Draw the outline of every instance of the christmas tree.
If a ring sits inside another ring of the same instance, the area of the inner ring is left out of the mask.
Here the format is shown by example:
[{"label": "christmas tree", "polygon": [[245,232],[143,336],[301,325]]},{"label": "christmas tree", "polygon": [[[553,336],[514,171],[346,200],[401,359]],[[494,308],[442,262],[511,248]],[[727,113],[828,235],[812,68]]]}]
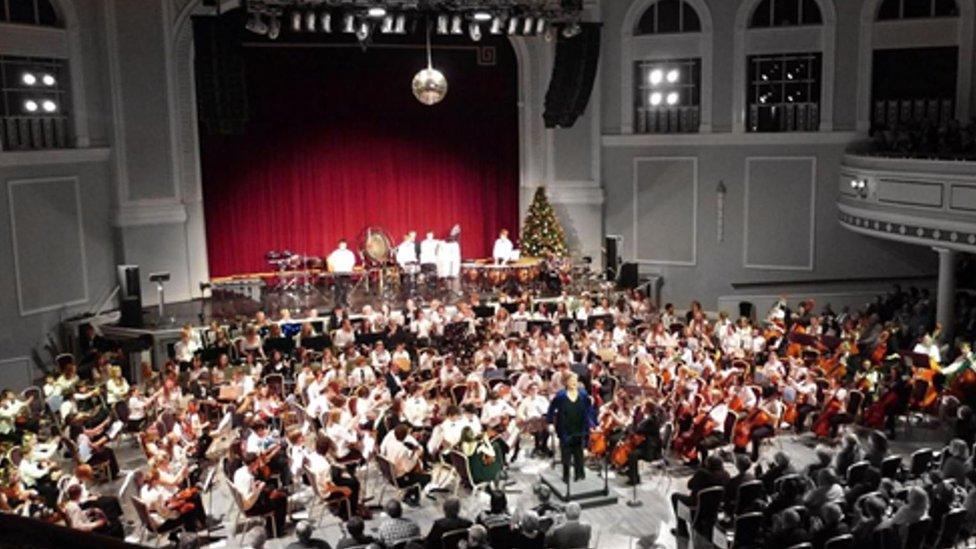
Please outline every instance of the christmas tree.
[{"label": "christmas tree", "polygon": [[522,257],[542,257],[551,252],[559,257],[565,257],[568,253],[564,232],[547,197],[544,187],[539,187],[536,191],[532,203],[529,208],[521,233],[521,241],[520,246]]}]

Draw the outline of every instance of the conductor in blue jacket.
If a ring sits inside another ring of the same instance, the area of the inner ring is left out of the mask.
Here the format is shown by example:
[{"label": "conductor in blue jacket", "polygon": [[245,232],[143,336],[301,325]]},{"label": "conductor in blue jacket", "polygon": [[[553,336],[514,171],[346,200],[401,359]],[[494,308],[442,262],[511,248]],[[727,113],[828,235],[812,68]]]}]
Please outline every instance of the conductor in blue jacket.
[{"label": "conductor in blue jacket", "polygon": [[582,481],[585,477],[583,455],[584,446],[588,443],[590,428],[595,426],[595,422],[590,398],[586,390],[580,387],[577,374],[569,373],[565,382],[565,389],[559,391],[550,403],[547,414],[547,421],[555,426],[555,430],[559,439],[564,482],[569,483],[569,471],[571,458],[574,471],[574,481]]}]

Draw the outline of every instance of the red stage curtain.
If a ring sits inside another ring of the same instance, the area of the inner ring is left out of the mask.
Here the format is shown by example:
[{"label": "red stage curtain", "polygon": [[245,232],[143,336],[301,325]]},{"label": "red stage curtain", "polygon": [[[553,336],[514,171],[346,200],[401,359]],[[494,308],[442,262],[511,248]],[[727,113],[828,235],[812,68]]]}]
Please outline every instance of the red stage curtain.
[{"label": "red stage curtain", "polygon": [[475,49],[434,50],[434,64],[446,74],[450,87],[446,100],[430,108],[416,101],[409,88],[413,75],[426,64],[422,49],[295,48],[251,47],[244,48],[249,119],[244,135],[209,135],[201,131],[202,168],[209,261],[211,276],[266,270],[265,252],[282,249],[325,257],[342,237],[357,247],[356,238],[366,226],[382,226],[397,244],[407,230],[417,230],[420,238],[429,229],[442,239],[456,222],[462,226],[462,257],[484,257],[501,227],[516,232],[518,219],[518,139],[516,62],[510,45],[503,38],[495,43],[494,65],[479,65]]}]

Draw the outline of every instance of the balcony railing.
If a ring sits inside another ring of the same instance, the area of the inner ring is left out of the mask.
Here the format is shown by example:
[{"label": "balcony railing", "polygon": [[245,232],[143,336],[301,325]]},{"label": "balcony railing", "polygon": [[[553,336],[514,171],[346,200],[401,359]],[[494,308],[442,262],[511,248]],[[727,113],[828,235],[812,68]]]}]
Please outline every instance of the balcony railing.
[{"label": "balcony railing", "polygon": [[33,116],[13,116],[0,118],[0,150],[12,151],[66,148],[70,146],[68,135],[68,117],[62,113],[57,115]]}]

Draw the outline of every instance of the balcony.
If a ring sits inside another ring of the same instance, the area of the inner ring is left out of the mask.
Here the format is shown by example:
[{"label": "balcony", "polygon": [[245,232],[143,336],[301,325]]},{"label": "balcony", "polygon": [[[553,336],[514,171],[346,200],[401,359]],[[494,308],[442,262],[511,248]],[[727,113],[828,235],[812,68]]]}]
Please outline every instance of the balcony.
[{"label": "balcony", "polygon": [[838,220],[848,230],[875,237],[932,247],[976,253],[976,160],[946,160],[847,154],[842,161],[839,179]]}]

